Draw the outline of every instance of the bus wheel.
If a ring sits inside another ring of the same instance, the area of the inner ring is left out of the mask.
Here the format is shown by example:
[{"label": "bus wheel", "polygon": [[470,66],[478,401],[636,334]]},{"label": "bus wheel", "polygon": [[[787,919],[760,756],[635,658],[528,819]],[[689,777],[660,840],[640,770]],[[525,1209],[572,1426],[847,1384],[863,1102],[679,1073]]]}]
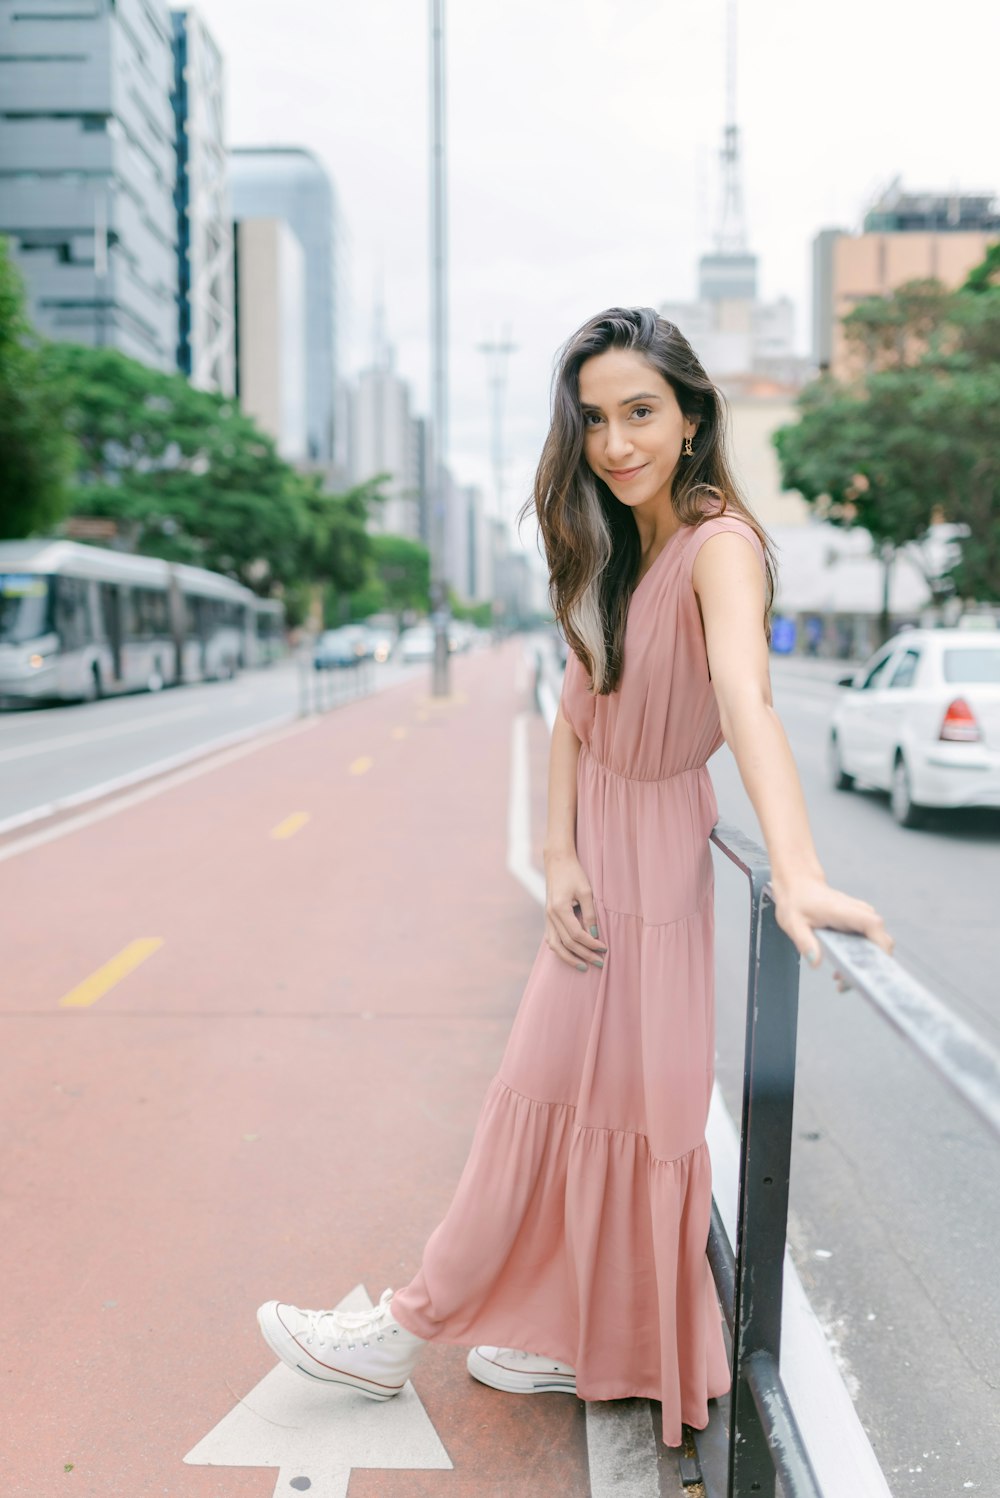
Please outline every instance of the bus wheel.
[{"label": "bus wheel", "polygon": [[103,685],[98,664],[94,661],[88,673],[82,697],[85,702],[92,702],[104,697]]}]

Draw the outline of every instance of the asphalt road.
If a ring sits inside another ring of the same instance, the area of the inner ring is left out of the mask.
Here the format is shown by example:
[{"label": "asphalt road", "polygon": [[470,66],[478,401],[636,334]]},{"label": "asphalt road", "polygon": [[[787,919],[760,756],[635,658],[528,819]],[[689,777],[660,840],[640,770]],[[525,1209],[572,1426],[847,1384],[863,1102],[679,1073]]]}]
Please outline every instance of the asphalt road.
[{"label": "asphalt road", "polygon": [[123,777],[145,773],[152,766],[202,749],[240,731],[265,728],[296,717],[305,690],[310,705],[350,699],[357,691],[388,685],[429,666],[369,663],[356,677],[354,670],[317,673],[307,670],[303,679],[295,662],[287,661],[265,669],[245,673],[232,682],[195,684],[154,694],[133,694],[92,703],[37,707],[0,713],[0,826],[66,799],[88,795],[96,788],[117,783]]},{"label": "asphalt road", "polygon": [[[797,1268],[824,1325],[894,1494],[933,1498],[970,1493],[1000,1498],[1000,1301],[995,1269],[1000,1229],[1000,1145],[857,993],[838,994],[826,965],[815,974],[803,964],[789,1238]],[[798,763],[820,856],[831,884],[871,901],[884,916],[900,962],[994,1045],[1000,1045],[1000,1006],[996,938],[1000,819],[995,814],[939,815],[926,830],[898,829],[882,795],[834,792],[825,781],[823,750],[834,685],[776,662],[772,671],[776,701]],[[717,854],[718,926],[718,1076],[731,1113],[740,1117],[748,900],[744,877]],[[759,829],[732,758],[724,749],[711,765],[722,817],[760,838]]]}]

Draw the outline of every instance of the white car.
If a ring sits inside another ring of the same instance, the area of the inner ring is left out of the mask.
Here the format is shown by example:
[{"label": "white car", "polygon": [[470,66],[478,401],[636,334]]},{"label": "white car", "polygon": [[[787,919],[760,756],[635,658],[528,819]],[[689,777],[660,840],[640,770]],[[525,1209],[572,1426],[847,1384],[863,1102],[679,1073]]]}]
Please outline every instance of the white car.
[{"label": "white car", "polygon": [[946,629],[906,629],[885,644],[853,676],[841,679],[841,692],[831,720],[828,742],[829,774],[835,789],[850,790],[856,780],[889,792],[893,816],[904,827],[919,826],[926,808],[1000,807],[1000,630]]},{"label": "white car", "polygon": [[400,660],[404,662],[433,660],[435,648],[433,629],[426,625],[417,625],[407,630],[402,634],[398,648]]}]

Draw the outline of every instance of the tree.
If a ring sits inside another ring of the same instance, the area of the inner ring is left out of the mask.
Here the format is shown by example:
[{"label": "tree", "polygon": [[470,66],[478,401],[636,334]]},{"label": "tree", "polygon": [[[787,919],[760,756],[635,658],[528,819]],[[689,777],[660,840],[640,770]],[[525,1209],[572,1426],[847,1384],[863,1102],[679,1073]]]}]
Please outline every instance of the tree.
[{"label": "tree", "polygon": [[232,399],[193,388],[183,375],[158,372],[112,349],[95,349],[73,344],[52,344],[44,353],[50,382],[65,393],[69,427],[79,446],[79,463],[71,513],[115,519],[128,543],[136,550],[225,572],[265,594],[297,577],[309,522],[308,499],[311,483],[280,458],[270,437],[260,431]]},{"label": "tree", "polygon": [[[964,597],[1000,599],[1000,285],[1000,257],[992,251],[958,292],[948,292],[934,282],[911,283],[889,297],[867,299],[845,319],[845,329],[863,373],[844,384],[824,375],[799,396],[799,421],[774,433],[785,488],[796,489],[834,523],[864,526],[871,534],[887,567],[882,626],[887,631],[888,568],[900,547],[922,568],[934,596],[957,591]],[[959,560],[944,579],[928,573],[921,545],[935,516],[969,527]]]},{"label": "tree", "polygon": [[26,317],[23,282],[10,258],[7,241],[0,236],[0,454],[0,539],[16,538],[47,530],[62,518],[70,502],[69,483],[73,465],[73,443],[65,434],[59,394],[48,385],[39,351],[39,342]]},{"label": "tree", "polygon": [[389,534],[371,536],[371,551],[366,579],[362,587],[352,593],[350,600],[351,617],[362,618],[379,611],[392,611],[400,621],[407,611],[427,612],[430,605],[430,558],[428,548],[410,538]]}]

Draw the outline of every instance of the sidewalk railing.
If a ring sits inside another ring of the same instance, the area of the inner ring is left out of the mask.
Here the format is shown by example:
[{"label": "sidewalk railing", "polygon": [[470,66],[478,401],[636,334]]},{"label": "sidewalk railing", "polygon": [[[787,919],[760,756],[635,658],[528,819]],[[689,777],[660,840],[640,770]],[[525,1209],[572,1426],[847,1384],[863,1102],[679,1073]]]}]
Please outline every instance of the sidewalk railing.
[{"label": "sidewalk railing", "polygon": [[372,688],[374,677],[373,661],[367,657],[343,664],[315,668],[311,649],[301,649],[297,656],[299,716],[303,717],[325,712],[349,700],[366,695]]},{"label": "sidewalk railing", "polygon": [[[766,851],[738,829],[719,821],[710,839],[749,879],[751,896],[746,1030],[735,1253],[714,1201],[707,1253],[732,1341],[732,1381],[728,1412],[720,1404],[705,1431],[693,1431],[702,1481],[708,1498],[774,1498],[777,1477],[785,1498],[824,1498],[780,1374],[783,1277],[789,1190],[798,1010],[799,956],[794,945],[777,924]],[[911,1043],[978,1116],[1000,1137],[1000,1055],[890,957],[864,937],[822,929],[814,934],[835,968]],[[558,702],[560,669],[553,650],[542,643],[535,652],[536,701],[551,731]]]}]

